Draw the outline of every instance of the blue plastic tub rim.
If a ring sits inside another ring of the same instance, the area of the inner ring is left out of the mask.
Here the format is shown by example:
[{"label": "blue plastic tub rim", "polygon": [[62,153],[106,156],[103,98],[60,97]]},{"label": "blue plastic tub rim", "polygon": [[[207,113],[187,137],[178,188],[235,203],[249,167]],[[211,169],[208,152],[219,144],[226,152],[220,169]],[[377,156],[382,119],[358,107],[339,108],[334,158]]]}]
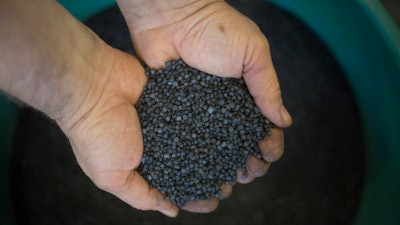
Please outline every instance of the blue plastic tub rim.
[{"label": "blue plastic tub rim", "polygon": [[271,1],[294,14],[309,26],[325,43],[330,49],[344,70],[357,102],[362,121],[366,150],[366,162],[365,183],[361,203],[354,221],[355,225],[376,224],[400,224],[400,173],[400,94],[399,90],[400,86],[400,34],[398,28],[380,3],[375,0],[347,0],[325,1],[299,0]]}]

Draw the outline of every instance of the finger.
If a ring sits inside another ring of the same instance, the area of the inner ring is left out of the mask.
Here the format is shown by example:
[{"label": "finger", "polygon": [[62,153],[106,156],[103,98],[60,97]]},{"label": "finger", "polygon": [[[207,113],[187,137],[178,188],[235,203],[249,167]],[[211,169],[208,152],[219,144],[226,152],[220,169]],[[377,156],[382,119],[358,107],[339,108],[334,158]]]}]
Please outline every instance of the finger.
[{"label": "finger", "polygon": [[119,172],[112,172],[98,176],[94,179],[93,179],[98,187],[114,195],[130,205],[135,208],[142,210],[156,210],[162,213],[167,216],[171,217],[175,217],[178,213],[179,210],[177,206],[168,201],[166,201],[164,196],[155,188],[149,188],[148,184],[140,174],[139,175],[134,169],[133,171]]},{"label": "finger", "polygon": [[182,209],[190,212],[201,213],[208,213],[214,211],[218,206],[218,201],[220,201],[216,198],[212,198],[208,200],[191,201],[187,202],[182,208]]},{"label": "finger", "polygon": [[252,46],[247,49],[244,64],[243,77],[256,104],[264,115],[272,122],[279,127],[286,127],[291,126],[292,120],[290,115],[284,106],[281,96],[281,92],[277,76],[273,65],[267,40],[263,37],[258,39],[258,41],[252,42]]},{"label": "finger", "polygon": [[252,182],[255,178],[255,177],[249,174],[245,171],[240,170],[239,168],[236,173],[237,173],[237,182],[242,184],[246,184]]},{"label": "finger", "polygon": [[145,31],[145,33],[135,33],[133,40],[136,52],[141,59],[151,68],[165,68],[165,63],[172,60],[176,60],[180,58],[178,53],[171,42],[163,37],[160,37],[156,32],[152,31]]},{"label": "finger", "polygon": [[220,198],[221,200],[227,198],[231,195],[233,188],[233,186],[228,184],[222,184],[221,186],[221,190],[222,192]]},{"label": "finger", "polygon": [[246,170],[248,173],[249,174],[254,177],[260,177],[266,174],[271,164],[261,159],[259,159],[253,156],[250,156],[246,161]]},{"label": "finger", "polygon": [[264,140],[260,141],[258,144],[260,150],[262,154],[264,160],[268,162],[274,162],[281,158],[283,154],[284,150],[284,137],[283,130],[280,128],[271,128],[271,136],[270,136]]},{"label": "finger", "polygon": [[110,86],[115,86],[116,95],[117,94],[127,99],[131,103],[137,103],[147,82],[147,78],[145,74],[145,70],[139,61],[133,56],[129,54],[113,48],[114,57],[112,71],[109,73],[113,75],[109,80]]}]

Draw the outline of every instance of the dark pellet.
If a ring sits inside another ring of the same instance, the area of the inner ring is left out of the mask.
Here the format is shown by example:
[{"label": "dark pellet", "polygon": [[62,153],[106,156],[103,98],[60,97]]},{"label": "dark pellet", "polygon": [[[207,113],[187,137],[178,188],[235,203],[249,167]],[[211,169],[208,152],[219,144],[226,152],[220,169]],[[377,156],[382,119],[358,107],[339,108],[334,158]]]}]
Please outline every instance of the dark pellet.
[{"label": "dark pellet", "polygon": [[248,91],[243,79],[225,78],[216,77],[197,70],[187,65],[181,60],[166,62],[166,69],[146,69],[148,82],[136,107],[140,118],[143,133],[144,149],[143,158],[138,169],[139,173],[149,182],[150,186],[158,189],[171,201],[179,207],[183,206],[187,201],[194,201],[220,197],[221,193],[220,187],[223,183],[236,184],[236,170],[245,168],[246,159],[252,155],[261,158],[261,154],[256,143],[269,135],[272,124],[262,116]]}]

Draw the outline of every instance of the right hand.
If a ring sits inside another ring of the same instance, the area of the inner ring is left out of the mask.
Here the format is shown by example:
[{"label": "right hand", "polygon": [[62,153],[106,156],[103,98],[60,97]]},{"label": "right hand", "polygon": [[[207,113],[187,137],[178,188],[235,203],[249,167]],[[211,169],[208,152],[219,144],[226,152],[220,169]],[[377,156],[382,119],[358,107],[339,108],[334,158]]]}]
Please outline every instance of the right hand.
[{"label": "right hand", "polygon": [[[282,128],[290,126],[292,122],[291,117],[283,105],[278,79],[271,58],[268,42],[256,24],[238,12],[223,1],[209,0],[194,1],[190,0],[153,1],[143,2],[139,0],[118,0],[119,5],[128,25],[136,51],[146,64],[154,68],[162,68],[167,61],[181,58],[191,66],[211,74],[222,77],[243,77],[255,102],[265,117],[279,127],[272,129],[272,136],[258,143],[264,159],[251,157],[247,160],[246,165],[247,173],[244,177],[241,171],[237,171],[237,182],[242,183],[249,183],[256,177],[263,176],[267,171],[271,163],[279,159],[283,153],[284,141]],[[183,209],[196,212],[208,212],[214,210],[219,202],[216,198],[208,201],[194,202],[186,204]],[[223,185],[223,197],[228,197],[233,187],[228,185]]]}]

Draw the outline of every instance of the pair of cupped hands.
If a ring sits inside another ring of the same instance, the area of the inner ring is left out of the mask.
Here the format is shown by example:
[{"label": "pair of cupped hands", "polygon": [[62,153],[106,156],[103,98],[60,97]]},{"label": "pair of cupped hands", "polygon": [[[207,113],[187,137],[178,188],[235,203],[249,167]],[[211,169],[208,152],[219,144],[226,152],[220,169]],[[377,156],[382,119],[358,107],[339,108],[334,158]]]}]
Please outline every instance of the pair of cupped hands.
[{"label": "pair of cupped hands", "polygon": [[[192,67],[220,77],[243,77],[255,102],[265,117],[278,126],[272,129],[272,135],[259,143],[263,158],[259,159],[252,157],[248,158],[246,164],[247,176],[241,176],[242,172],[237,171],[237,183],[248,183],[266,173],[271,163],[279,159],[283,152],[283,128],[291,125],[291,117],[283,105],[279,83],[273,65],[267,40],[256,24],[222,1],[203,0],[199,1],[162,1],[118,0],[118,4],[126,20],[138,56],[151,68],[162,68],[167,61],[181,58]],[[134,57],[113,48],[102,42],[100,54],[107,58],[103,79],[99,79],[91,85],[91,89],[83,102],[67,120],[58,122],[68,137],[80,166],[98,187],[116,196],[135,208],[143,210],[156,210],[172,218],[178,214],[178,207],[167,201],[159,191],[150,187],[143,177],[135,170],[141,162],[143,151],[143,142],[139,118],[133,105],[137,102],[146,83],[146,77],[141,63]],[[186,203],[182,209],[194,212],[212,212],[217,206],[220,198]],[[232,191],[232,185],[222,185],[222,198],[228,197]]]}]

